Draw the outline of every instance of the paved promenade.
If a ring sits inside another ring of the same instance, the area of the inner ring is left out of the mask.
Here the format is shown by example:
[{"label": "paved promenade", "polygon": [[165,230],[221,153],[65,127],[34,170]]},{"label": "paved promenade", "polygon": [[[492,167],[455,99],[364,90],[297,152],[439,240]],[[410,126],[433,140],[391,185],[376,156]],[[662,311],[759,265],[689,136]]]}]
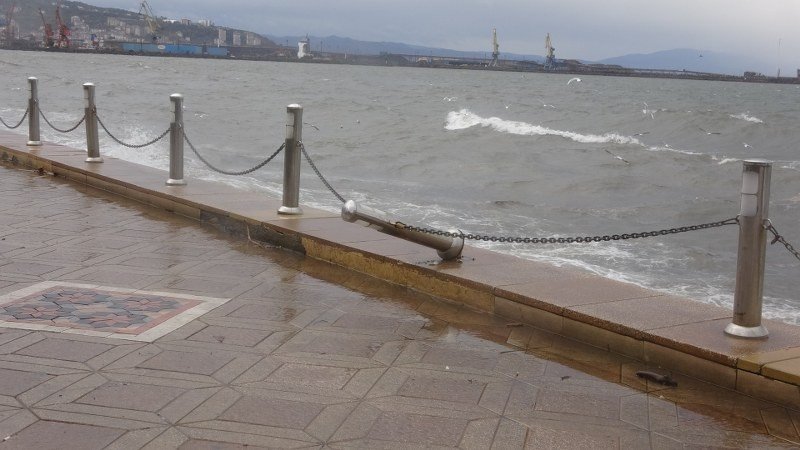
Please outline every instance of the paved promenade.
[{"label": "paved promenade", "polygon": [[637,378],[637,370],[655,370],[646,364],[399,287],[297,254],[235,239],[187,219],[47,175],[0,165],[0,448],[62,449],[209,448],[610,448],[761,448],[798,447],[800,413],[679,375],[676,388]]}]

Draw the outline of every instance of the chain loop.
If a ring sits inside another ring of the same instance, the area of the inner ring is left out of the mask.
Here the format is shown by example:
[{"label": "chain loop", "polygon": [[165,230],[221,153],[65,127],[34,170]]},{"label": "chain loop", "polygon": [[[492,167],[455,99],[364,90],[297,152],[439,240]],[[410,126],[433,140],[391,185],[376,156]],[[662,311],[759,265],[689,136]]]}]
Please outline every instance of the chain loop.
[{"label": "chain loop", "polygon": [[303,144],[300,140],[298,144],[305,158],[313,170],[321,181],[328,189],[341,203],[345,203],[346,201],[330,184],[324,177],[318,169],[310,157]]},{"label": "chain loop", "polygon": [[58,128],[51,123],[47,118],[41,109],[39,109],[39,114],[47,124],[49,126],[56,131],[62,133],[69,133],[77,129],[86,119],[86,115],[84,114],[77,124],[70,128],[66,129],[62,129]]},{"label": "chain loop", "polygon": [[146,147],[150,145],[154,144],[162,139],[170,132],[170,127],[160,135],[154,139],[143,144],[129,144],[122,141],[112,134],[107,128],[102,121],[99,116],[97,118],[98,122],[105,132],[116,142],[121,145],[125,147],[137,149]]},{"label": "chain loop", "polygon": [[395,226],[401,229],[454,238],[459,237],[470,240],[497,242],[544,244],[563,244],[584,243],[603,242],[661,236],[724,226],[738,224],[738,216],[725,220],[695,225],[645,232],[595,236],[575,237],[501,237],[471,234],[465,234],[458,232],[450,232],[430,228],[418,227],[397,222]]},{"label": "chain loop", "polygon": [[201,156],[189,139],[184,131],[184,139],[196,156],[213,171],[227,175],[231,175],[236,176],[249,174],[263,167],[274,159],[285,147],[285,143],[280,146],[274,153],[265,160],[257,165],[249,169],[237,172],[227,171],[217,168],[214,166]]},{"label": "chain loop", "polygon": [[799,252],[779,234],[778,230],[777,230],[768,218],[765,222],[765,228],[772,233],[774,237],[770,244],[780,243],[784,245],[788,251],[794,255],[800,261],[800,252]]},{"label": "chain loop", "polygon": [[20,120],[15,126],[12,126],[8,125],[0,116],[0,123],[1,123],[6,127],[10,129],[15,129],[21,126],[23,122],[24,122],[28,115],[30,110],[28,106],[25,111],[24,114]]}]

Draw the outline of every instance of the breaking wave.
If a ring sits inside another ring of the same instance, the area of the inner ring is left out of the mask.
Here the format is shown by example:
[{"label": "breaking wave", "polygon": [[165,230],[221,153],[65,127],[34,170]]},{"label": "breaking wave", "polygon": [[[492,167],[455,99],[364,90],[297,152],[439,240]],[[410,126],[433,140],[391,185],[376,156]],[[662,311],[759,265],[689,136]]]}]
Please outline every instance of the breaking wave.
[{"label": "breaking wave", "polygon": [[467,129],[476,126],[489,127],[498,132],[520,135],[535,136],[557,136],[581,143],[607,143],[643,145],[638,139],[629,136],[625,136],[615,133],[606,133],[601,135],[591,134],[582,134],[577,132],[557,130],[537,125],[522,122],[505,120],[497,117],[485,118],[477,115],[466,109],[448,113],[445,129],[450,131]]},{"label": "breaking wave", "polygon": [[764,123],[764,121],[756,117],[748,115],[747,113],[740,113],[742,114],[730,115],[731,119],[732,118],[741,120],[753,123]]}]

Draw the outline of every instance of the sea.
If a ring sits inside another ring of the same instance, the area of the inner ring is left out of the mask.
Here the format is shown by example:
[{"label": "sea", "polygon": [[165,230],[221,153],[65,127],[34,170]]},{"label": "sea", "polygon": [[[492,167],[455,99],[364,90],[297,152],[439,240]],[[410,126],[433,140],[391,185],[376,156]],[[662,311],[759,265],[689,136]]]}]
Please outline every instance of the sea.
[{"label": "sea", "polygon": [[[169,96],[183,94],[185,130],[198,152],[215,167],[238,172],[260,164],[284,142],[287,104],[303,106],[303,144],[322,174],[341,196],[380,210],[405,223],[500,237],[556,237],[597,236],[643,232],[714,222],[735,217],[739,211],[743,160],[760,158],[773,162],[769,219],[789,244],[800,247],[800,85],[792,85],[445,69],[389,67],[40,52],[0,51],[0,117],[10,123],[18,121],[27,106],[27,77],[38,77],[40,106],[47,118],[60,129],[74,125],[83,115],[83,83],[95,82],[98,116],[119,140],[133,144],[145,143],[166,130],[172,117]],[[737,254],[738,226],[723,227],[641,239],[580,244],[535,244],[468,241],[471,245],[563,267],[567,266],[667,293],[732,308]],[[764,317],[800,324],[800,261],[780,243],[768,246],[764,293]],[[263,192],[265,197],[281,198],[282,156],[247,176],[226,176],[213,171],[186,146],[186,179],[216,180],[246,191]],[[168,170],[168,139],[138,150],[121,146],[100,130],[101,154]],[[300,205],[337,212],[342,206],[303,160]],[[85,149],[83,126],[69,134],[58,133],[42,122],[42,139]]]}]

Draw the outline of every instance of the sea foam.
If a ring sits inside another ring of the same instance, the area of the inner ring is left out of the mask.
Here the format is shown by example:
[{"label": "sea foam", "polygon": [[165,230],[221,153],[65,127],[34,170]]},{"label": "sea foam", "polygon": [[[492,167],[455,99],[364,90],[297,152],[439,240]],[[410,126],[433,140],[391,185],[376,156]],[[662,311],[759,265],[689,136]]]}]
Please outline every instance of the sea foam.
[{"label": "sea foam", "polygon": [[496,117],[484,118],[465,109],[448,113],[445,129],[452,131],[467,129],[475,126],[488,127],[499,132],[518,135],[537,136],[557,136],[581,143],[607,143],[643,145],[638,139],[614,133],[606,133],[601,135],[593,134],[582,134],[577,132],[557,130],[524,122],[506,120]]},{"label": "sea foam", "polygon": [[730,115],[731,118],[737,119],[753,123],[764,123],[764,121],[756,117],[748,115],[747,113],[742,113],[734,115]]}]

